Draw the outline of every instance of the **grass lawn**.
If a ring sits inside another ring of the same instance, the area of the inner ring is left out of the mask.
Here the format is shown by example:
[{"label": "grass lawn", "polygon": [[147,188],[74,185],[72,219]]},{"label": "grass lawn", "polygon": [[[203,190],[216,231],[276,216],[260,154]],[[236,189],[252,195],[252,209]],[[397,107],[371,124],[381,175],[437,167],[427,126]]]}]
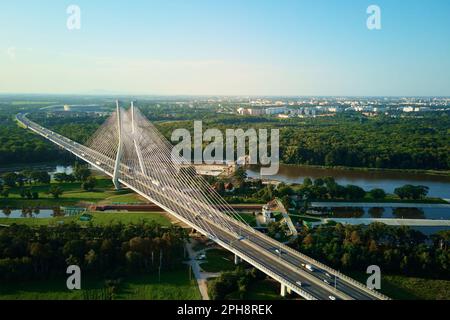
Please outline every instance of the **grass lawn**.
[{"label": "grass lawn", "polygon": [[147,201],[136,194],[127,190],[116,191],[111,180],[102,176],[96,176],[97,184],[93,191],[86,191],[81,188],[81,183],[77,182],[71,183],[61,183],[53,182],[50,184],[60,187],[64,192],[57,200],[47,193],[50,188],[50,185],[34,185],[30,186],[26,185],[24,189],[30,189],[39,193],[39,199],[24,199],[20,197],[20,187],[11,188],[10,193],[8,198],[0,198],[1,203],[3,207],[7,206],[12,208],[33,207],[48,208],[67,205],[65,206],[75,205],[82,202],[87,203],[109,204],[116,203],[146,203]]},{"label": "grass lawn", "polygon": [[235,269],[236,267],[234,264],[234,255],[227,251],[219,249],[212,249],[206,251],[206,262],[202,263],[200,266],[204,271],[209,272],[215,272],[230,271]]},{"label": "grass lawn", "polygon": [[[158,212],[92,212],[93,218],[91,221],[94,225],[106,225],[112,223],[116,223],[120,222],[125,224],[145,222],[149,223],[152,222],[157,223],[163,226],[170,226],[171,224],[170,220],[166,217],[164,213]],[[0,218],[0,224],[7,225],[16,224],[39,225],[50,225],[60,223],[61,220],[65,223],[75,222],[84,225],[91,223],[89,222],[83,222],[79,220],[79,216],[73,216],[69,217],[36,218]]]},{"label": "grass lawn", "polygon": [[[411,277],[400,275],[382,275],[381,282],[381,292],[393,299],[404,300],[450,300],[450,280],[440,280]],[[348,274],[363,283],[367,280],[367,275],[360,273]]]},{"label": "grass lawn", "polygon": [[122,203],[120,204],[127,203],[125,204],[149,203],[139,195],[135,193],[131,193],[127,191],[124,193],[110,196],[104,200],[100,201],[99,204],[105,204]]},{"label": "grass lawn", "polygon": [[268,279],[260,280],[255,282],[250,285],[248,289],[246,294],[245,299],[250,300],[277,300],[284,299],[280,295],[280,285],[275,281]]},{"label": "grass lawn", "polygon": [[[200,300],[201,296],[196,283],[194,279],[190,280],[187,266],[182,265],[179,270],[169,271],[161,273],[161,281],[160,283],[157,274],[134,276],[128,277],[123,279],[114,297],[115,299],[126,300]],[[91,278],[82,282],[82,290],[69,291],[66,287],[66,279],[62,278],[56,280],[29,282],[22,284],[3,284],[0,288],[0,300],[83,300],[89,297],[101,297],[103,293],[107,291],[104,288],[104,281],[100,279]]]},{"label": "grass lawn", "polygon": [[97,176],[97,184],[94,191],[86,191],[81,188],[81,183],[77,182],[71,183],[62,183],[52,182],[51,184],[59,187],[63,190],[63,194],[58,199],[54,199],[51,195],[47,194],[50,187],[49,185],[34,185],[30,186],[26,185],[24,189],[30,189],[34,192],[39,192],[39,199],[24,199],[20,197],[20,187],[15,187],[10,189],[9,197],[1,199],[2,206],[17,207],[39,207],[43,208],[48,207],[53,207],[63,205],[74,205],[80,202],[86,202],[95,203],[117,195],[117,191],[114,190],[111,180],[104,177]]},{"label": "grass lawn", "polygon": [[249,213],[242,213],[242,212],[238,214],[251,226],[256,226],[256,218],[253,214]]}]

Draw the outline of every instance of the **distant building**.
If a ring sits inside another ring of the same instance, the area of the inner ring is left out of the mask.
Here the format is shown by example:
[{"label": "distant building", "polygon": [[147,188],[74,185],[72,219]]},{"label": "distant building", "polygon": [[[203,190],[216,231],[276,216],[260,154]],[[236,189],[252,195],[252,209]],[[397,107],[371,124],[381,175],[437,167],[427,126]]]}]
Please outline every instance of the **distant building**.
[{"label": "distant building", "polygon": [[414,108],[412,107],[404,107],[403,110],[403,112],[413,112],[414,110]]},{"label": "distant building", "polygon": [[64,105],[63,107],[64,111],[71,111],[71,107],[68,105]]},{"label": "distant building", "polygon": [[284,107],[271,107],[264,110],[267,115],[273,115],[282,114],[286,112],[288,110]]},{"label": "distant building", "polygon": [[250,115],[254,116],[263,115],[265,114],[265,109],[261,108],[238,108],[237,111],[238,114],[243,115]]},{"label": "distant building", "polygon": [[251,115],[256,116],[265,114],[265,109],[259,108],[251,108],[247,109],[249,115]]},{"label": "distant building", "polygon": [[242,108],[238,108],[237,111],[238,114],[243,115],[247,114],[247,109]]},{"label": "distant building", "polygon": [[329,107],[328,110],[328,112],[337,113],[337,112],[341,112],[343,110],[339,107]]}]

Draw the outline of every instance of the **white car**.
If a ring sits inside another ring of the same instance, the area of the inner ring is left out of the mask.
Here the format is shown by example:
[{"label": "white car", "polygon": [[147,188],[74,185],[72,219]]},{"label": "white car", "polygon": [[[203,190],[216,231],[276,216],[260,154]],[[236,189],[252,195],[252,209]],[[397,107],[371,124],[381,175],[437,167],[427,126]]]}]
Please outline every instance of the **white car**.
[{"label": "white car", "polygon": [[327,284],[330,284],[328,280],[324,279],[323,278],[323,282]]},{"label": "white car", "polygon": [[331,275],[327,272],[325,272],[325,275],[330,278],[331,278]]},{"label": "white car", "polygon": [[336,297],[335,297],[331,295],[329,297],[330,300],[336,300]]},{"label": "white car", "polygon": [[302,282],[301,281],[297,281],[296,284],[301,287],[302,287]]}]

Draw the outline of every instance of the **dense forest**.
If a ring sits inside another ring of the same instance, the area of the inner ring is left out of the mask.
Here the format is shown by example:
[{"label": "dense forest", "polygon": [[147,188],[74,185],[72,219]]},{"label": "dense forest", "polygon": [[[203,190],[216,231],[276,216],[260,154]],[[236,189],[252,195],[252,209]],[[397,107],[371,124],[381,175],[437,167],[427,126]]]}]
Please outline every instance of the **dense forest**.
[{"label": "dense forest", "polygon": [[13,225],[7,228],[0,228],[0,282],[33,280],[65,275],[67,265],[78,265],[87,274],[116,278],[130,273],[134,274],[156,272],[159,268],[170,269],[179,265],[183,258],[183,250],[184,242],[187,236],[184,230],[178,227],[164,228],[156,224],[141,224],[133,225],[113,224],[106,226],[92,226],[84,227],[73,223],[69,225],[47,226],[38,227],[23,225]]},{"label": "dense forest", "polygon": [[63,152],[58,150],[55,146],[36,135],[17,126],[17,124],[13,121],[11,116],[4,116],[0,115],[0,165],[12,165],[22,163],[26,163],[45,162],[61,160],[67,157]]},{"label": "dense forest", "polygon": [[[381,115],[373,118],[368,118],[358,114],[344,114],[331,117],[280,119],[272,117],[255,117],[216,113],[214,108],[199,108],[160,103],[141,106],[142,111],[161,131],[169,139],[174,129],[185,128],[192,130],[194,120],[203,120],[203,130],[210,128],[217,128],[223,130],[230,128],[267,128],[280,128],[280,158],[283,163],[312,165],[402,169],[423,169],[450,170],[450,114],[445,112],[434,113],[419,117],[389,117]],[[10,110],[9,114],[5,111],[0,114],[0,165],[21,162],[47,161],[61,159],[62,155],[49,143],[17,127],[13,119],[14,111]],[[79,113],[54,113],[50,116],[44,113],[35,113],[31,115],[32,119],[83,144],[107,117]]]},{"label": "dense forest", "polygon": [[[450,169],[450,114],[442,113],[420,118],[393,118],[381,116],[374,118],[369,118],[353,115],[340,115],[335,117],[304,119],[277,119],[262,117],[217,116],[213,119],[204,120],[203,127],[224,129],[229,128],[280,128],[280,160],[286,164],[298,164],[313,165],[403,169],[427,169],[446,170]],[[192,122],[178,121],[157,124],[168,139],[172,131],[177,128],[192,128]]]},{"label": "dense forest", "polygon": [[429,238],[420,232],[406,227],[394,227],[385,225],[381,223],[374,223],[368,226],[359,226],[336,224],[323,225],[313,229],[305,229],[300,233],[294,248],[335,268],[344,270],[365,272],[368,265],[379,265],[382,271],[387,273],[402,274],[413,276],[432,277],[444,279],[449,279],[450,273],[450,231],[443,231],[433,235]]}]

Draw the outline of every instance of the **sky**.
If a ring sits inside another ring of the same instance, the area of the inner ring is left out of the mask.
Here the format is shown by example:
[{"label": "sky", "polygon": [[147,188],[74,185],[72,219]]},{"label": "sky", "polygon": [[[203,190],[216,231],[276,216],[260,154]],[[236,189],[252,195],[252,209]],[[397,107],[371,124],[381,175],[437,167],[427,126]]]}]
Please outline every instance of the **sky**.
[{"label": "sky", "polygon": [[[126,1],[88,0],[0,0],[0,93],[197,95],[271,95],[374,96],[450,96],[450,1],[446,0],[240,0],[130,0]],[[381,30],[368,30],[366,22],[370,14],[366,12],[369,5],[378,5],[381,11]],[[71,30],[67,29],[67,9],[71,4],[80,7],[80,29]]]}]

